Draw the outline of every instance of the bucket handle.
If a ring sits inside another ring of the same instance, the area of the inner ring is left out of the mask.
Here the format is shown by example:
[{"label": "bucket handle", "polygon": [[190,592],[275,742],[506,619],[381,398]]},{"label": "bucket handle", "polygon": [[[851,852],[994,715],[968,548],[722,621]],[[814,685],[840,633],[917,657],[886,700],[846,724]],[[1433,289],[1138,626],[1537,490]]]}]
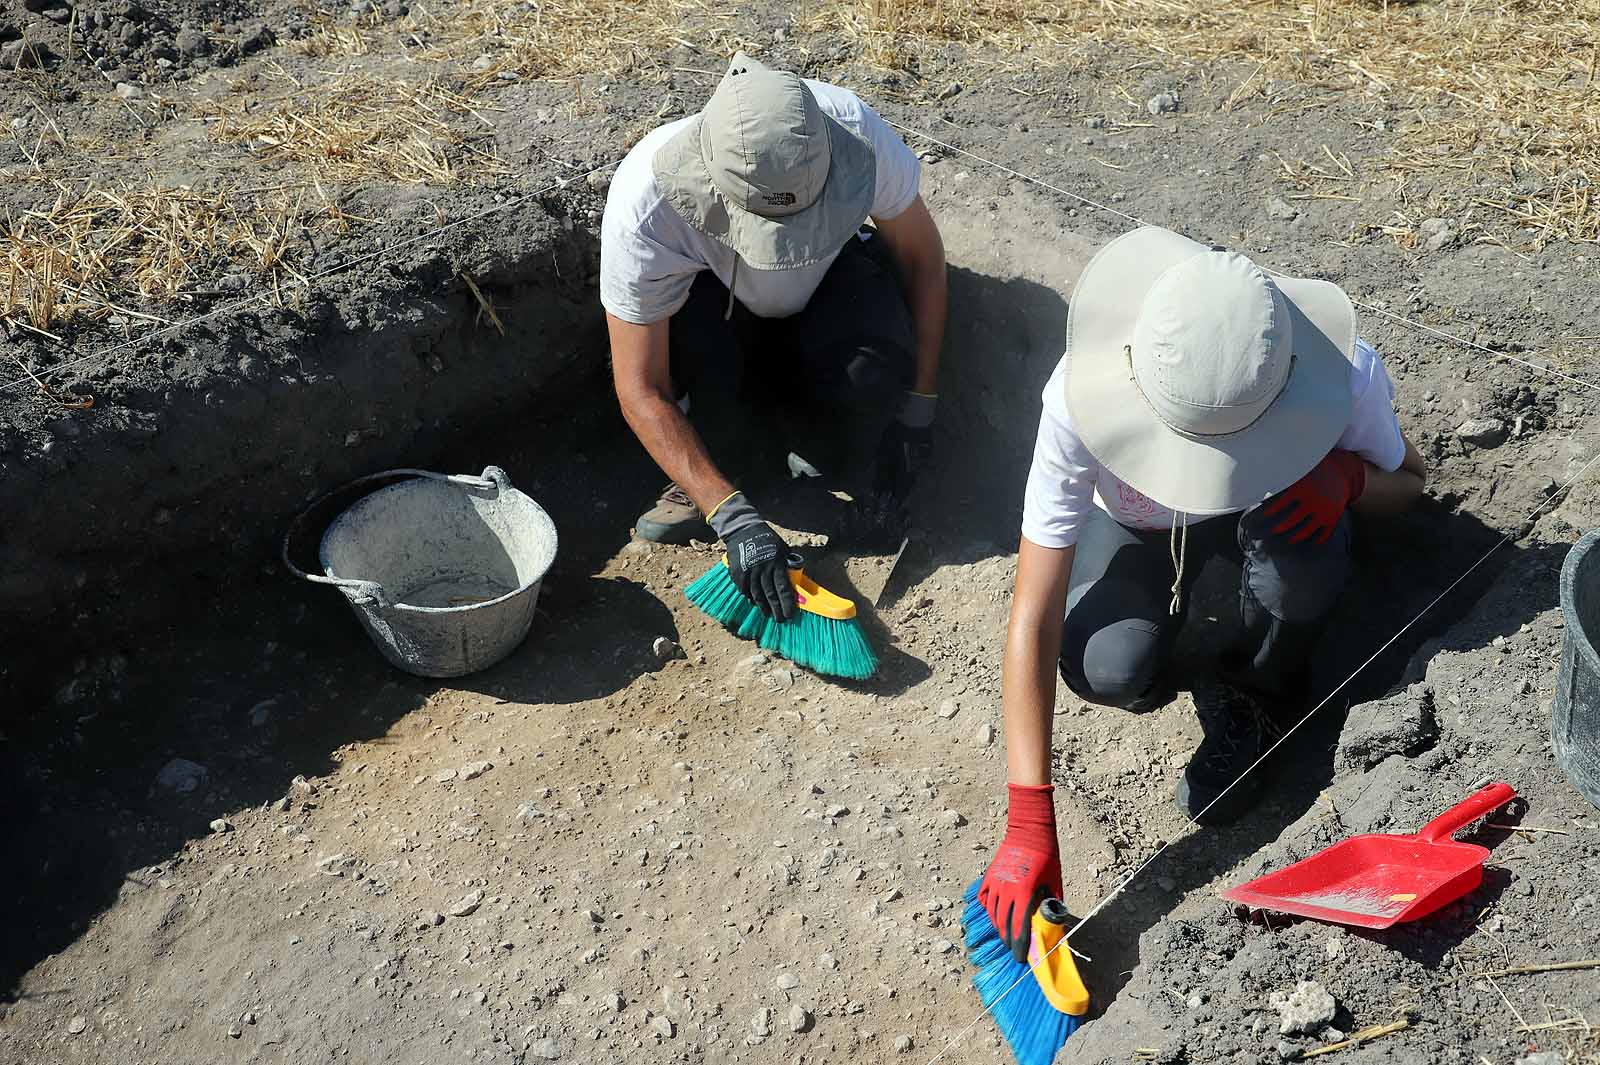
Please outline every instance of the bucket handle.
[{"label": "bucket handle", "polygon": [[471,489],[500,491],[510,487],[508,476],[498,467],[488,465],[480,476],[461,474],[447,474],[412,468],[398,468],[378,472],[359,477],[323,494],[299,512],[289,525],[282,541],[280,554],[283,564],[295,576],[307,581],[346,588],[355,593],[358,602],[371,602],[386,611],[395,605],[381,584],[371,581],[333,577],[307,572],[296,565],[291,559],[291,543],[306,518],[328,500],[356,486],[378,480],[400,476],[408,476],[444,482]]}]

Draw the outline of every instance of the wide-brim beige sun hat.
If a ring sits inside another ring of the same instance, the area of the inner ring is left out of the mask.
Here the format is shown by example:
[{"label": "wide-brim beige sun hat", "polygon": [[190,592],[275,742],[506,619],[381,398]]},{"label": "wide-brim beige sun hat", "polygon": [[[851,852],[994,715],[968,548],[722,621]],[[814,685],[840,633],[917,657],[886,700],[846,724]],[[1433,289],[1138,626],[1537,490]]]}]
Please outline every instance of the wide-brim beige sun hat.
[{"label": "wide-brim beige sun hat", "polygon": [[876,160],[871,144],[822,111],[810,89],[797,74],[772,70],[740,52],[705,108],[654,153],[653,172],[663,196],[692,227],[735,250],[746,266],[766,270],[796,269],[820,262],[837,253],[867,219],[876,190]]},{"label": "wide-brim beige sun hat", "polygon": [[1335,446],[1352,417],[1351,367],[1357,335],[1356,313],[1346,292],[1331,282],[1271,275],[1241,254],[1215,249],[1159,227],[1143,227],[1114,239],[1096,254],[1080,276],[1070,302],[1067,332],[1066,400],[1073,427],[1093,457],[1120,480],[1168,509],[1201,516],[1235,512],[1267,499],[1304,476]]}]

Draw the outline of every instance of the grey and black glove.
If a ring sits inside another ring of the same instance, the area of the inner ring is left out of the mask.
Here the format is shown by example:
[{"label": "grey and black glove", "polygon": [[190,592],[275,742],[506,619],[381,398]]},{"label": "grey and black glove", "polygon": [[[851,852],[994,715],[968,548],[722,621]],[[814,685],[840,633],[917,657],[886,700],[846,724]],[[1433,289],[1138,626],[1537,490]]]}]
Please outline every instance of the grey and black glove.
[{"label": "grey and black glove", "polygon": [[742,492],[736,492],[714,509],[707,520],[725,546],[729,571],[736,586],[764,615],[782,620],[790,620],[796,613],[796,599],[787,564],[788,548],[784,541],[763,521]]},{"label": "grey and black glove", "polygon": [[903,506],[916,477],[927,465],[931,452],[931,428],[936,412],[937,396],[908,391],[900,412],[884,433],[880,446],[874,486],[874,493],[895,506]]}]

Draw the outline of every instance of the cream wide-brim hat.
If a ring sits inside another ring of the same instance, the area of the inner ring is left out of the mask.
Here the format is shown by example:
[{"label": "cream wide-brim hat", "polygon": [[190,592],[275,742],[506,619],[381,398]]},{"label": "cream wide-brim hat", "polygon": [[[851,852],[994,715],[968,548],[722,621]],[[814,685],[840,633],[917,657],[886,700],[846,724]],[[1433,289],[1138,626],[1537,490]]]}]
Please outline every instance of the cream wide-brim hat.
[{"label": "cream wide-brim hat", "polygon": [[1355,311],[1347,295],[1335,283],[1270,275],[1242,255],[1214,249],[1159,227],[1142,227],[1105,244],[1083,271],[1071,297],[1067,330],[1066,400],[1073,427],[1093,457],[1119,479],[1168,509],[1201,516],[1241,511],[1288,487],[1311,470],[1335,445],[1352,418],[1351,364],[1357,333]]}]

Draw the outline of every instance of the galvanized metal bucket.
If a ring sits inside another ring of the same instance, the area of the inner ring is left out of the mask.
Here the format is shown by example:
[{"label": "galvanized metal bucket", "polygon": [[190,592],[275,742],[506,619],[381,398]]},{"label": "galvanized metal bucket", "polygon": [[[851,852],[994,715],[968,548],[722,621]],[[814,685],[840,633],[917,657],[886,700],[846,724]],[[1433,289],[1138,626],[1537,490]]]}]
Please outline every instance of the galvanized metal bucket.
[{"label": "galvanized metal bucket", "polygon": [[[533,618],[541,584],[557,553],[557,532],[549,516],[534,500],[512,487],[504,471],[491,465],[479,476],[442,474],[416,469],[388,470],[358,479],[321,499],[296,518],[282,542],[284,566],[304,580],[339,586],[372,641],[391,664],[414,675],[437,678],[456,677],[487,668],[505,658],[525,638]],[[320,541],[321,575],[300,570],[291,559],[290,543],[303,520],[323,502],[360,484],[398,476],[410,478],[362,496],[329,524]]]},{"label": "galvanized metal bucket", "polygon": [[1564,640],[1556,693],[1552,711],[1552,733],[1554,756],[1575,788],[1600,808],[1600,649],[1600,549],[1600,529],[1583,536],[1565,558],[1560,579],[1560,600],[1564,618]]}]

